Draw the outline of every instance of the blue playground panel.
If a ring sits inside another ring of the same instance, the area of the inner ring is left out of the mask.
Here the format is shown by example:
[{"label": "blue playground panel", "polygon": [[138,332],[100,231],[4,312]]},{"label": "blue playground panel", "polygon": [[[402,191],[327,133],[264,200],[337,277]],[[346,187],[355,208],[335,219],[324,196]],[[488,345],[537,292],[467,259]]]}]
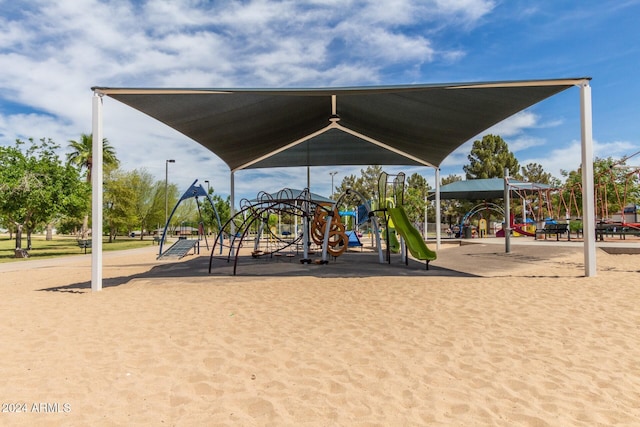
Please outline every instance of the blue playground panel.
[{"label": "blue playground panel", "polygon": [[348,236],[348,247],[359,247],[363,246],[356,232],[354,231],[346,231],[346,235]]}]

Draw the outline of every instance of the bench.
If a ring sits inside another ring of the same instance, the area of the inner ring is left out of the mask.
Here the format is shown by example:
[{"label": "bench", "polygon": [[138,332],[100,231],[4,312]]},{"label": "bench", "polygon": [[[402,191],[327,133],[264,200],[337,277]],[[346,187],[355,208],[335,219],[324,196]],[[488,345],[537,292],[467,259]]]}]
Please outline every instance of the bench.
[{"label": "bench", "polygon": [[567,235],[567,239],[570,240],[569,224],[546,224],[543,229],[536,229],[535,234],[535,240],[538,240],[538,235],[544,235],[545,241],[547,235],[556,235],[556,240],[559,241],[560,235],[565,234]]},{"label": "bench", "polygon": [[92,246],[92,240],[78,240],[77,243],[79,247],[82,251],[83,248],[84,250],[85,255],[87,252],[87,248],[91,248]]},{"label": "bench", "polygon": [[621,239],[626,240],[626,235],[633,236],[640,236],[640,229],[634,227],[624,226],[619,224],[615,225],[614,224],[606,225],[603,224],[596,227],[596,240],[604,241],[604,236],[609,236],[613,237],[617,235]]},{"label": "bench", "polygon": [[153,244],[157,243],[159,245],[162,239],[162,237],[154,236],[153,239]]}]

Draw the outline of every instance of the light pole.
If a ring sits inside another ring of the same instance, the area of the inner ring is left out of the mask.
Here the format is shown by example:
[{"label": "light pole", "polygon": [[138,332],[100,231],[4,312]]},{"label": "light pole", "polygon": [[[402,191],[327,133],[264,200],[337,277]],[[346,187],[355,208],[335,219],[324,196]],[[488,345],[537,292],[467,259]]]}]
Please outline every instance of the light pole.
[{"label": "light pole", "polygon": [[203,181],[206,183],[207,187],[207,195],[209,194],[210,186],[210,181],[208,180]]},{"label": "light pole", "polygon": [[332,196],[335,190],[334,189],[334,176],[339,172],[337,171],[332,171],[334,172],[329,172],[329,173],[331,177],[331,192],[330,197]]},{"label": "light pole", "polygon": [[166,165],[165,176],[165,227],[167,226],[168,216],[168,164],[171,163],[175,163],[175,159],[167,159],[165,165]]}]

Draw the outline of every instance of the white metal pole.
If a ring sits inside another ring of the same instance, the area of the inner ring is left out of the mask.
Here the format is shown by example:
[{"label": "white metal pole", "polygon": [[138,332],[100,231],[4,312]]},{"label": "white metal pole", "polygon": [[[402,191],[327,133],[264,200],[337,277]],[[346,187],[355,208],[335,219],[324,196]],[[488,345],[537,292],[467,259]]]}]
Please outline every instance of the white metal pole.
[{"label": "white metal pole", "polygon": [[[236,214],[236,210],[235,206],[236,202],[236,185],[235,172],[231,171],[231,195],[230,199],[231,206],[229,206],[229,217],[232,218]],[[229,225],[231,229],[231,233],[232,235],[236,234],[236,227],[233,221]]]},{"label": "white metal pole", "polygon": [[441,212],[440,189],[440,168],[435,168],[435,212],[436,220],[435,218],[436,230],[436,249],[439,250],[441,243]]},{"label": "white metal pole", "polygon": [[582,184],[583,192],[582,196],[584,248],[584,253],[585,277],[596,276],[595,216],[594,197],[593,143],[592,132],[592,115],[591,88],[587,80],[580,85],[581,123],[582,167]]},{"label": "white metal pole", "polygon": [[[232,170],[230,176],[230,217],[232,218],[235,214],[235,174]],[[235,234],[235,224],[232,220],[230,224],[230,229],[231,233],[230,240]]]},{"label": "white metal pole", "polygon": [[424,225],[423,238],[426,242],[427,238],[428,222],[428,216],[427,218],[428,212],[428,198],[425,190],[424,201]]},{"label": "white metal pole", "polygon": [[102,267],[103,263],[102,256],[103,209],[103,146],[102,142],[103,138],[102,111],[102,95],[94,92],[92,107],[92,167],[91,171],[92,177],[91,183],[92,187],[92,262],[91,287],[92,291],[101,291],[102,287]]},{"label": "white metal pole", "polygon": [[509,176],[509,172],[508,168],[504,168],[504,202],[505,220],[504,224],[505,246],[505,253],[510,253],[511,249],[510,240],[511,233],[510,212],[510,199]]}]

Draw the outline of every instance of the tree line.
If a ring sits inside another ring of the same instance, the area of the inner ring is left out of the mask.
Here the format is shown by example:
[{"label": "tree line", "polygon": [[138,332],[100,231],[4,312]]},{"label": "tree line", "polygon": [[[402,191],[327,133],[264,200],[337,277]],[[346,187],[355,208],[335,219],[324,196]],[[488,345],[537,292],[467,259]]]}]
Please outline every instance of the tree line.
[{"label": "tree line", "polygon": [[[551,217],[555,219],[580,218],[582,206],[581,179],[581,168],[571,171],[561,170],[562,180],[544,170],[543,166],[537,163],[531,163],[521,166],[514,153],[510,151],[507,143],[501,136],[488,134],[475,141],[467,158],[469,163],[463,166],[464,176],[452,174],[441,178],[441,186],[457,181],[478,179],[503,178],[505,169],[509,171],[509,176],[515,180],[547,185],[558,190],[548,193],[530,193],[525,196],[524,208],[521,203],[512,208],[512,213],[523,218],[523,209],[528,210],[539,217]],[[594,176],[596,192],[597,217],[606,218],[620,212],[629,204],[638,204],[640,200],[640,180],[639,167],[625,167],[631,156],[620,159],[607,158],[594,160]],[[410,219],[419,229],[424,220],[426,210],[428,222],[435,223],[435,206],[424,202],[426,196],[432,189],[424,177],[415,172],[406,180],[405,208]],[[361,170],[361,177],[351,175],[343,178],[342,182],[333,189],[335,195],[341,194],[348,188],[354,188],[371,201],[377,197],[377,181],[382,169],[378,166],[370,166]],[[502,203],[498,200],[441,200],[441,223],[450,225],[458,224],[465,214],[480,202]],[[347,200],[345,208],[350,210],[359,204],[359,200]]]},{"label": "tree line", "polygon": [[[12,237],[15,233],[16,249],[22,248],[23,233],[27,233],[27,249],[31,249],[31,236],[33,232],[46,231],[46,239],[51,239],[54,227],[62,234],[76,234],[80,238],[87,238],[90,228],[92,158],[92,135],[82,134],[78,140],[70,140],[65,158],[59,157],[60,146],[50,139],[16,141],[14,146],[0,146],[0,227],[6,228]],[[104,197],[103,228],[111,241],[119,235],[126,235],[138,230],[141,240],[145,233],[163,227],[165,220],[165,196],[169,207],[174,206],[180,195],[176,185],[170,183],[165,190],[165,181],[156,180],[146,169],[122,170],[113,147],[106,138],[102,141],[104,169]],[[553,194],[550,200],[540,200],[541,195],[531,194],[527,203],[540,206],[546,204],[549,211],[568,213],[572,216],[579,216],[581,207],[581,170],[562,171],[564,182],[548,173],[538,163],[530,163],[522,167],[503,139],[496,135],[485,135],[482,139],[475,141],[468,157],[469,163],[463,166],[465,179],[503,178],[505,168],[514,179],[548,185],[562,189]],[[619,159],[595,159],[594,165],[599,216],[604,217],[622,210],[626,204],[637,204],[640,199],[640,187],[637,169],[625,168],[627,158]],[[414,172],[406,181],[404,204],[410,220],[420,226],[426,215],[429,222],[435,222],[435,206],[425,202],[431,187],[423,176]],[[349,188],[354,189],[371,201],[377,197],[378,179],[382,171],[381,166],[372,165],[360,170],[361,176],[347,175],[339,185],[332,189],[334,199]],[[201,213],[208,232],[217,233],[217,217],[208,203],[203,203],[199,212],[193,200],[181,204],[173,219],[172,228],[185,224],[197,225]],[[456,223],[478,201],[442,200],[442,223]],[[223,199],[210,188],[209,193],[223,224],[230,216],[229,197]],[[461,175],[450,175],[441,179],[442,186],[463,179]],[[345,199],[343,209],[351,209],[361,203],[355,199]],[[515,206],[514,212],[521,215],[522,207]]]},{"label": "tree line", "polygon": [[[39,139],[17,140],[13,146],[0,146],[0,227],[7,229],[11,238],[15,237],[17,250],[32,248],[31,233],[45,231],[47,240],[52,240],[54,227],[61,234],[74,234],[83,239],[87,239],[91,228],[90,218],[91,202],[91,178],[93,166],[92,145],[92,135],[82,134],[79,139],[69,141],[68,151],[63,159],[59,154],[61,146],[50,139]],[[156,229],[165,226],[165,195],[169,206],[173,207],[179,198],[178,189],[175,184],[169,184],[165,190],[165,181],[156,180],[146,169],[122,170],[114,149],[107,139],[103,139],[104,202],[103,229],[108,233],[110,242],[119,235],[128,235],[138,230],[140,238]],[[197,225],[199,221],[197,208],[194,203],[182,203],[174,216],[174,228],[181,224]],[[229,202],[214,194],[213,198],[222,213],[229,211],[223,206]],[[213,219],[213,210],[204,206],[203,215]],[[26,234],[26,245],[23,247],[23,234]]]}]

